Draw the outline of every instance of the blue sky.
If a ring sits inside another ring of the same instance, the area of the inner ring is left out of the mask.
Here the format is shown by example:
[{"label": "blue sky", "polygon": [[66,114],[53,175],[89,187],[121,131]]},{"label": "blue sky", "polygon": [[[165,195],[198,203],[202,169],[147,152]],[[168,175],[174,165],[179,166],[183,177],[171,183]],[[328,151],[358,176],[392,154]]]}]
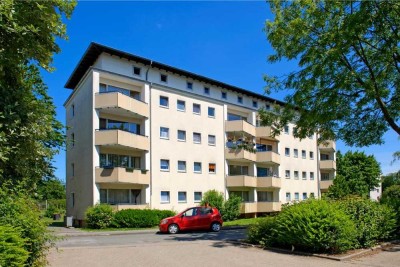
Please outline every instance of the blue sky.
[{"label": "blue sky", "polygon": [[[209,77],[262,94],[264,85],[263,74],[281,75],[297,67],[294,63],[282,62],[272,65],[266,62],[266,57],[273,52],[263,32],[264,21],[272,18],[267,4],[263,1],[227,2],[152,2],[138,2],[128,1],[116,2],[94,1],[80,1],[77,6],[70,20],[66,20],[69,41],[57,40],[62,52],[54,56],[53,66],[57,69],[52,73],[42,72],[57,109],[57,118],[65,124],[65,112],[63,104],[72,91],[63,87],[89,44],[93,41]],[[392,153],[400,148],[400,143],[393,130],[385,135],[385,145],[358,149],[374,155],[381,164],[383,174],[400,170],[400,161],[391,166]],[[56,176],[65,181],[65,152],[63,151],[55,158]],[[347,147],[339,140],[336,146],[343,152],[357,149]],[[272,93],[271,97],[282,100],[286,92]]]}]

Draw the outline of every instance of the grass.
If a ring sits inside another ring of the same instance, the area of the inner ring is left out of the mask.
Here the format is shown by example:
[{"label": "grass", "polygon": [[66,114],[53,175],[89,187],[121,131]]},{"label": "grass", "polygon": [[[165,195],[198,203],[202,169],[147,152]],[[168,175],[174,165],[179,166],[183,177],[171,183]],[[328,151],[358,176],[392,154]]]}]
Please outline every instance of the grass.
[{"label": "grass", "polygon": [[234,220],[235,221],[224,222],[223,226],[248,226],[257,223],[258,221],[263,219],[263,217],[258,217],[260,218],[249,218]]}]

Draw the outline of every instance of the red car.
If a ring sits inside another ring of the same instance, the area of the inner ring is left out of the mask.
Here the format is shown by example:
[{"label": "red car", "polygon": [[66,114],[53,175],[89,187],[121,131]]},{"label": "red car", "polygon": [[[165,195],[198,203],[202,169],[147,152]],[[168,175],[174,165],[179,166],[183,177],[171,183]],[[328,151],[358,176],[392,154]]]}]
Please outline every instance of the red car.
[{"label": "red car", "polygon": [[192,207],[184,211],[173,217],[166,218],[161,221],[159,227],[160,232],[167,232],[171,234],[174,234],[180,231],[187,230],[203,230],[210,229],[215,232],[220,231],[223,223],[221,216],[217,208],[203,207]]}]

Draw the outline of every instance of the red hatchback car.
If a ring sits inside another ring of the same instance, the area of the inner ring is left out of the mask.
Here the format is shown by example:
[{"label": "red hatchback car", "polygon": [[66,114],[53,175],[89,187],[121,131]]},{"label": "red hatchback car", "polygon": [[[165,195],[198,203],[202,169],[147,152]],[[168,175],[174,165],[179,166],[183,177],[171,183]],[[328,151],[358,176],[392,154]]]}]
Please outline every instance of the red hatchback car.
[{"label": "red hatchback car", "polygon": [[159,227],[160,232],[167,232],[171,234],[174,234],[180,231],[187,230],[203,230],[210,229],[215,232],[220,231],[223,223],[221,216],[217,208],[203,207],[192,207],[178,214],[178,215],[161,220]]}]

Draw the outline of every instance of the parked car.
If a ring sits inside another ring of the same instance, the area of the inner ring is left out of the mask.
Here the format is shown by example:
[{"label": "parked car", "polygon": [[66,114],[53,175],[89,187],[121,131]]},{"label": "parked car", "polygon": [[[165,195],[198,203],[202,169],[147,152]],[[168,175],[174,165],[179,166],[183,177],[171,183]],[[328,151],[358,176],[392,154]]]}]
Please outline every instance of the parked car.
[{"label": "parked car", "polygon": [[205,207],[193,207],[187,209],[175,216],[166,218],[162,220],[159,225],[160,232],[167,232],[171,234],[174,234],[180,231],[191,230],[206,230],[208,229],[217,232],[221,229],[223,222],[220,213],[217,208]]}]

